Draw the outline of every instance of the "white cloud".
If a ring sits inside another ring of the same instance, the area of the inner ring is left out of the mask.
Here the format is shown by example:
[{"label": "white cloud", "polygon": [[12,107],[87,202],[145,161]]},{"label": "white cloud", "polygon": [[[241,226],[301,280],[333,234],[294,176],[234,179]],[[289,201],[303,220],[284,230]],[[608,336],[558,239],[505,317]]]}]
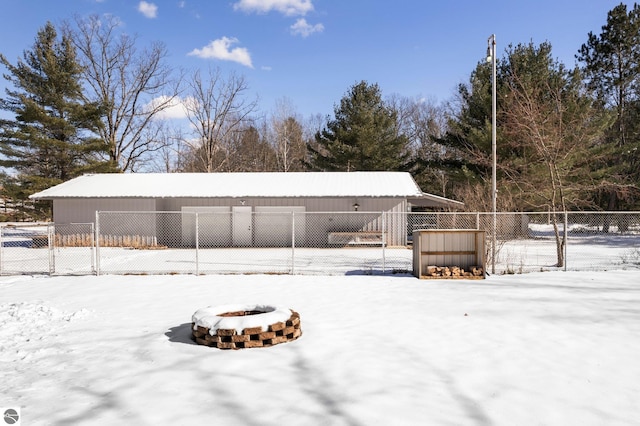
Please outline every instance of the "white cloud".
[{"label": "white cloud", "polygon": [[145,1],[141,1],[138,6],[138,11],[142,13],[145,17],[152,19],[157,17],[158,6],[153,3],[149,3]]},{"label": "white cloud", "polygon": [[276,11],[288,16],[294,16],[301,15],[303,16],[314,9],[312,2],[312,0],[240,0],[234,4],[234,10],[240,10],[249,13],[267,13],[271,11]]},{"label": "white cloud", "polygon": [[246,48],[236,47],[231,49],[232,45],[239,42],[239,40],[235,38],[222,37],[209,43],[209,44],[201,49],[195,49],[187,54],[190,56],[196,56],[205,59],[216,59],[237,62],[248,67],[253,68],[253,67],[250,55]]},{"label": "white cloud", "polygon": [[291,33],[294,35],[300,35],[303,37],[307,37],[312,34],[318,32],[323,32],[324,28],[323,24],[319,23],[314,25],[308,24],[305,18],[299,18],[294,24],[290,26]]},{"label": "white cloud", "polygon": [[158,119],[182,119],[186,117],[186,112],[185,103],[189,102],[188,99],[181,99],[177,97],[170,100],[167,96],[161,96],[151,100],[146,106],[145,110],[149,111],[159,107],[164,104],[169,103],[169,105],[154,116]]},{"label": "white cloud", "polygon": [[272,67],[270,66],[263,66],[260,68],[264,71],[272,71]]},{"label": "white cloud", "polygon": [[180,8],[184,8],[186,4],[186,1],[179,1],[178,3],[178,7]]}]

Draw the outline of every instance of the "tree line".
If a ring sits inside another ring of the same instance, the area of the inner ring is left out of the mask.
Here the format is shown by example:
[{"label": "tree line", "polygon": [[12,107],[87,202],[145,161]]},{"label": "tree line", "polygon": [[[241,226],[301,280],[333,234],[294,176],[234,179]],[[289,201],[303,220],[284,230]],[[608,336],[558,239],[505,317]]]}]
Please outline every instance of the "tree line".
[{"label": "tree line", "polygon": [[[334,107],[333,116],[318,115],[303,119],[289,100],[280,98],[271,113],[261,113],[244,77],[213,68],[191,72],[169,68],[165,46],[158,42],[141,48],[136,37],[121,32],[117,18],[92,16],[63,23],[59,28],[47,22],[37,34],[33,45],[15,64],[0,54],[9,86],[0,106],[11,118],[0,118],[0,184],[5,205],[5,220],[43,219],[51,215],[48,203],[28,203],[28,195],[85,173],[154,171],[161,172],[322,171],[393,170],[410,171],[424,191],[462,201],[470,211],[490,211],[492,66],[480,60],[466,83],[460,84],[451,100],[440,104],[428,100],[392,95],[384,98],[379,85],[365,81],[355,82]],[[507,211],[610,210],[640,209],[640,11],[640,6],[619,5],[609,11],[600,34],[588,33],[585,43],[576,50],[576,66],[570,67],[554,58],[550,42],[509,45],[496,63],[498,209]],[[171,118],[177,108],[188,125],[176,126]]]}]

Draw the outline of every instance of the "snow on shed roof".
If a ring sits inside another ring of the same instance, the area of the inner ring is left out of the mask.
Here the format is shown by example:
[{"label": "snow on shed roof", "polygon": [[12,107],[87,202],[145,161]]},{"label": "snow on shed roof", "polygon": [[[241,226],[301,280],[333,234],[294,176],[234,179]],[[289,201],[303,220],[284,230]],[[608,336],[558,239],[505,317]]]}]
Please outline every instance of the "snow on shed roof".
[{"label": "snow on shed roof", "polygon": [[233,198],[246,197],[420,197],[425,196],[409,173],[403,172],[292,172],[288,173],[268,172],[264,173],[252,172],[247,173],[148,173],[108,174],[95,174],[81,176],[32,195],[29,198],[45,200],[65,198],[174,198],[183,197],[204,198],[227,197]]}]

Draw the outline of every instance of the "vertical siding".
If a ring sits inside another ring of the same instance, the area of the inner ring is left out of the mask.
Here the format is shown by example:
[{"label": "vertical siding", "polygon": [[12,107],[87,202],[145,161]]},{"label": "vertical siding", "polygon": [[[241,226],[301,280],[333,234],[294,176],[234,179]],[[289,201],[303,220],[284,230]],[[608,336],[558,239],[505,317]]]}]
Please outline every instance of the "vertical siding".
[{"label": "vertical siding", "polygon": [[232,219],[230,207],[222,206],[215,207],[211,206],[203,207],[197,207],[183,206],[181,214],[181,230],[176,227],[166,231],[176,233],[175,239],[178,240],[177,233],[181,231],[181,236],[182,246],[187,247],[195,247],[196,221],[196,212],[198,215],[198,242],[200,247],[227,247],[231,245],[232,239]]},{"label": "vertical siding", "polygon": [[466,269],[470,267],[479,265],[484,266],[485,233],[481,231],[425,230],[414,231],[414,274],[423,274],[428,266],[457,266]]},{"label": "vertical siding", "polygon": [[76,223],[95,223],[95,211],[154,211],[156,207],[155,200],[151,199],[133,198],[112,198],[108,199],[57,199],[53,201],[53,216],[54,222],[61,224]]},{"label": "vertical siding", "polygon": [[[54,222],[59,223],[91,223],[95,221],[95,211],[149,212],[153,211],[172,212],[181,212],[184,207],[231,207],[243,204],[252,207],[257,211],[262,207],[297,207],[307,211],[305,227],[314,236],[307,236],[308,244],[315,245],[327,244],[326,233],[338,231],[382,231],[383,221],[386,231],[386,243],[390,246],[406,246],[407,229],[406,216],[407,201],[402,198],[359,198],[351,197],[329,198],[284,198],[169,198],[151,199],[129,198],[87,199],[66,199],[54,200]],[[167,245],[191,244],[192,236],[188,236],[187,241],[183,241],[181,215],[164,214],[157,216],[155,222],[142,215],[112,216],[112,223],[101,223],[101,232],[134,233],[138,231],[148,233],[153,229],[160,241]],[[319,213],[344,212],[354,212],[354,204],[358,204],[358,215],[345,215],[332,217]],[[213,237],[205,243],[214,246],[224,244],[224,239]],[[296,242],[300,236],[303,241],[305,232],[299,234],[296,228]]]},{"label": "vertical siding", "polygon": [[406,208],[406,201],[402,198],[357,198],[353,197],[331,198],[292,198],[288,197],[276,198],[248,198],[175,198],[157,199],[156,206],[157,211],[180,211],[183,206],[203,207],[210,206],[233,206],[242,205],[242,201],[248,206],[262,206],[266,207],[293,206],[305,207],[307,212],[331,212],[354,211],[354,203],[359,205],[358,211],[380,212],[385,211],[399,211],[404,212]]},{"label": "vertical siding", "polygon": [[[292,232],[295,236],[295,242],[296,246],[302,246],[306,244],[306,221],[305,208],[302,206],[255,206],[254,231],[255,245],[259,247],[290,247],[292,244]],[[294,219],[293,214],[295,214],[295,223]]]},{"label": "vertical siding", "polygon": [[[180,211],[184,207],[222,207],[243,205],[255,207],[304,207],[307,213],[332,212],[349,212],[354,211],[354,204],[358,204],[358,212],[387,212],[384,219],[387,232],[387,246],[406,246],[408,233],[406,217],[407,201],[403,198],[358,198],[354,197],[322,198],[318,197],[308,198],[281,197],[275,198],[257,198],[248,197],[244,198],[176,198],[158,199],[156,205],[157,211]],[[314,245],[321,242],[320,234],[326,233],[341,227],[336,221],[325,225],[326,220],[321,216],[312,214],[307,216],[307,228],[314,231],[316,235]],[[382,230],[382,217],[378,216],[374,219],[369,219],[358,228],[362,230]],[[353,226],[350,224],[342,224],[346,226]]]},{"label": "vertical siding", "polygon": [[[58,224],[81,223],[95,223],[96,217],[96,211],[148,212],[154,211],[155,203],[154,199],[66,199],[54,200],[54,222]],[[101,218],[100,227],[100,235],[157,237],[158,232],[156,226],[155,217],[129,214],[123,215],[106,215]]]}]

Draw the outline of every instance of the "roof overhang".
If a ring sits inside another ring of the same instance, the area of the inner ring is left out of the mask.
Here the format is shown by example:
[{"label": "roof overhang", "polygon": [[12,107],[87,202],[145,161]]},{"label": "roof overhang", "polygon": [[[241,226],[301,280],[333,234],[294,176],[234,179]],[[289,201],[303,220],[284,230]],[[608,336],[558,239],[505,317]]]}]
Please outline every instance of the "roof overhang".
[{"label": "roof overhang", "polygon": [[464,208],[464,203],[443,197],[437,196],[432,194],[424,193],[420,196],[416,196],[408,197],[407,200],[410,204],[414,206],[434,208],[443,208],[460,209]]}]

